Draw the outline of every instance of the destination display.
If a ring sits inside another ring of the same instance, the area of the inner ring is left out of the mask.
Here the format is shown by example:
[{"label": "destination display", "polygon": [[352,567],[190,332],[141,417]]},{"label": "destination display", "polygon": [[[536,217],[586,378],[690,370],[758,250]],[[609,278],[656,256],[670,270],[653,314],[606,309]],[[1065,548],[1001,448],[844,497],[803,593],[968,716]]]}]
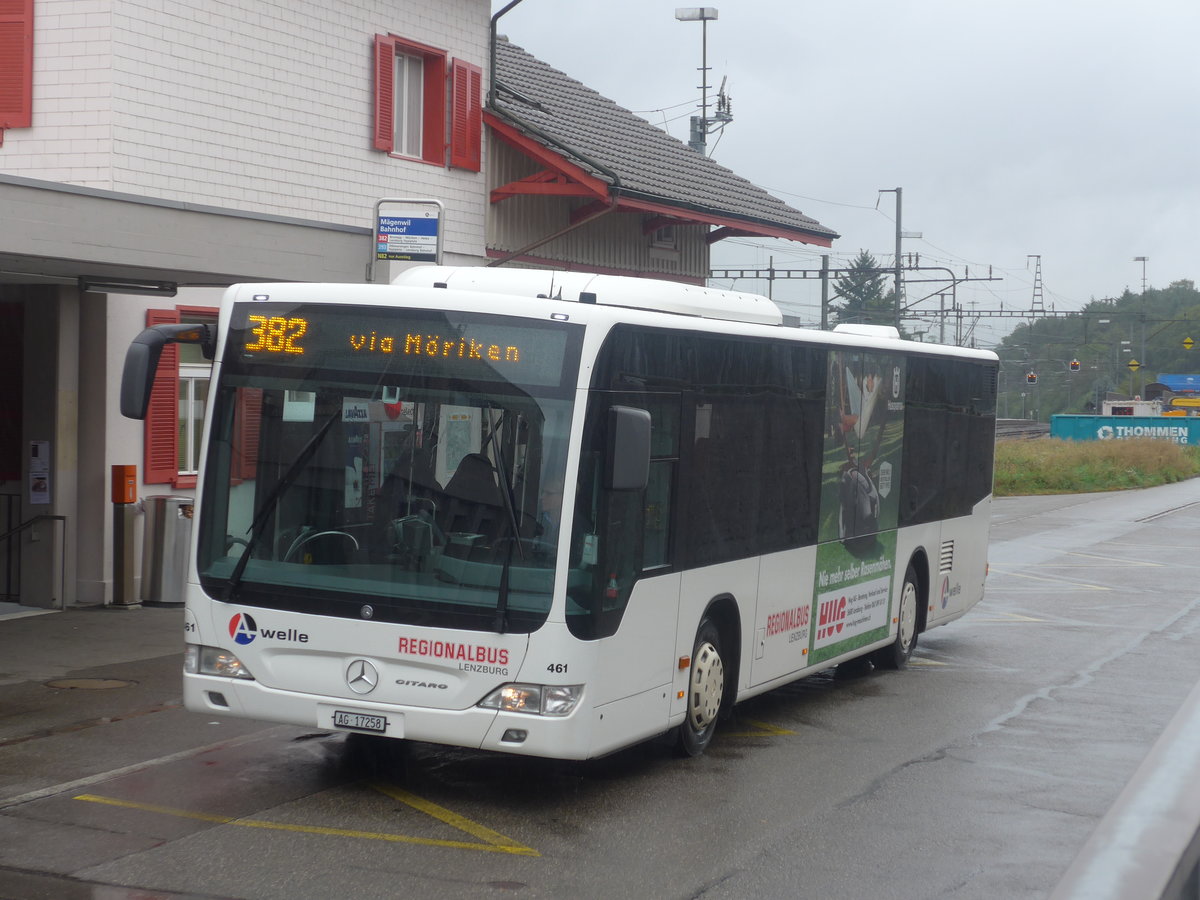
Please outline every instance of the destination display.
[{"label": "destination display", "polygon": [[235,305],[229,329],[227,363],[259,363],[360,371],[391,371],[489,381],[506,381],[530,385],[559,386],[567,374],[564,368],[575,327],[556,322],[543,323],[498,316],[452,314],[384,308],[255,302]]}]

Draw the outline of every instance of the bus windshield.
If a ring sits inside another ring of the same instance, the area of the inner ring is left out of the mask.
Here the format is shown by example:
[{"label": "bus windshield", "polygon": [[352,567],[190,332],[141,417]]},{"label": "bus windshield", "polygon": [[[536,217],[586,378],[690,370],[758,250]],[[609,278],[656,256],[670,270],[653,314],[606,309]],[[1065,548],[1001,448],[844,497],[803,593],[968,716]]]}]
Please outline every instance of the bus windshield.
[{"label": "bus windshield", "polygon": [[213,598],[249,605],[352,618],[482,630],[525,632],[538,628],[550,610],[561,520],[566,452],[580,342],[580,326],[499,316],[340,305],[263,303],[235,304],[216,390],[200,516],[197,566],[201,584]]}]

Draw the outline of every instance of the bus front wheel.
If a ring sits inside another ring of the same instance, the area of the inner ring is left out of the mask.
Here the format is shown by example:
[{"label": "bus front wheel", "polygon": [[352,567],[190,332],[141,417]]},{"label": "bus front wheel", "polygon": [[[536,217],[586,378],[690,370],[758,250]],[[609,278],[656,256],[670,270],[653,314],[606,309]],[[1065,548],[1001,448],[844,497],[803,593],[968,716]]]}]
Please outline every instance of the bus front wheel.
[{"label": "bus front wheel", "polygon": [[681,755],[691,757],[699,756],[706,750],[713,736],[724,697],[725,685],[725,667],[721,652],[721,634],[711,619],[705,618],[698,628],[691,661],[687,699],[687,710],[684,722],[679,726],[677,748]]},{"label": "bus front wheel", "polygon": [[907,569],[899,600],[897,632],[893,643],[873,653],[871,659],[877,668],[898,669],[905,667],[915,648],[917,641],[917,619],[920,596],[917,573],[911,565]]}]

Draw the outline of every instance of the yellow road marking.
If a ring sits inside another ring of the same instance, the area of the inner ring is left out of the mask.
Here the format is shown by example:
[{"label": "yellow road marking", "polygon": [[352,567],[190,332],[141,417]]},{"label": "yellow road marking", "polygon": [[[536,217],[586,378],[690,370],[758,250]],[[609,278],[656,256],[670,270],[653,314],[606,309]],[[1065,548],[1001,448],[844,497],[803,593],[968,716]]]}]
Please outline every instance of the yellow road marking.
[{"label": "yellow road marking", "polygon": [[372,787],[401,802],[485,841],[481,843],[424,838],[398,834],[293,824],[201,813],[177,808],[117,799],[90,794],[77,795],[73,799],[181,818],[242,827],[412,844],[533,856],[541,856],[536,850],[520,844],[434,804],[397,789],[389,789],[377,784]]},{"label": "yellow road marking", "polygon": [[753,729],[734,732],[721,732],[726,737],[760,737],[794,735],[796,732],[756,720],[741,720],[746,724],[752,726]]},{"label": "yellow road marking", "polygon": [[[1025,579],[1053,584],[1060,587],[1076,588],[1091,591],[1112,591],[1109,587],[1049,576],[1042,576],[1009,570],[1005,570],[992,565],[992,573],[996,575]],[[988,591],[992,592],[1005,590],[989,584]]]},{"label": "yellow road marking", "polygon": [[372,783],[371,787],[398,801],[439,820],[452,827],[485,841],[492,848],[506,852],[538,856],[537,851],[517,843],[503,835],[416,795],[397,787],[380,783]]},{"label": "yellow road marking", "polygon": [[1013,613],[999,613],[991,617],[972,618],[972,621],[979,622],[1007,623],[1022,622],[1042,623],[1047,620],[1021,614]]},{"label": "yellow road marking", "polygon": [[1035,567],[1042,568],[1073,568],[1086,567],[1090,568],[1109,567],[1161,567],[1165,564],[1151,561],[1124,559],[1116,557],[1105,556],[1075,552],[1069,552],[1067,556],[1076,556],[1089,560],[1095,560],[1100,562],[1076,563],[1048,563],[1036,564]]}]

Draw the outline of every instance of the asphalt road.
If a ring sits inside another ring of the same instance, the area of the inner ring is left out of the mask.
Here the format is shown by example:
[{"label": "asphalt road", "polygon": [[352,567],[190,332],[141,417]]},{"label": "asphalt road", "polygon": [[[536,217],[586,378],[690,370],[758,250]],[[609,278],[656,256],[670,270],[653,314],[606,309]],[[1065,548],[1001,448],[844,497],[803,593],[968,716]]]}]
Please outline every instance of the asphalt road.
[{"label": "asphalt road", "polygon": [[[0,897],[124,897],[325,898],[329,897],[728,898],[1041,898],[1049,892],[1200,676],[1200,540],[1200,481],[1137,492],[1003,500],[995,502],[987,597],[962,620],[922,636],[913,664],[903,672],[822,673],[744,704],[701,759],[678,761],[663,746],[647,745],[590,764],[563,764],[416,746],[386,757],[335,734],[210,720],[184,712],[153,692],[142,698],[143,713],[72,733],[59,729],[0,744]],[[169,654],[143,663],[169,670],[179,659]],[[96,894],[94,884],[143,889]]]}]

